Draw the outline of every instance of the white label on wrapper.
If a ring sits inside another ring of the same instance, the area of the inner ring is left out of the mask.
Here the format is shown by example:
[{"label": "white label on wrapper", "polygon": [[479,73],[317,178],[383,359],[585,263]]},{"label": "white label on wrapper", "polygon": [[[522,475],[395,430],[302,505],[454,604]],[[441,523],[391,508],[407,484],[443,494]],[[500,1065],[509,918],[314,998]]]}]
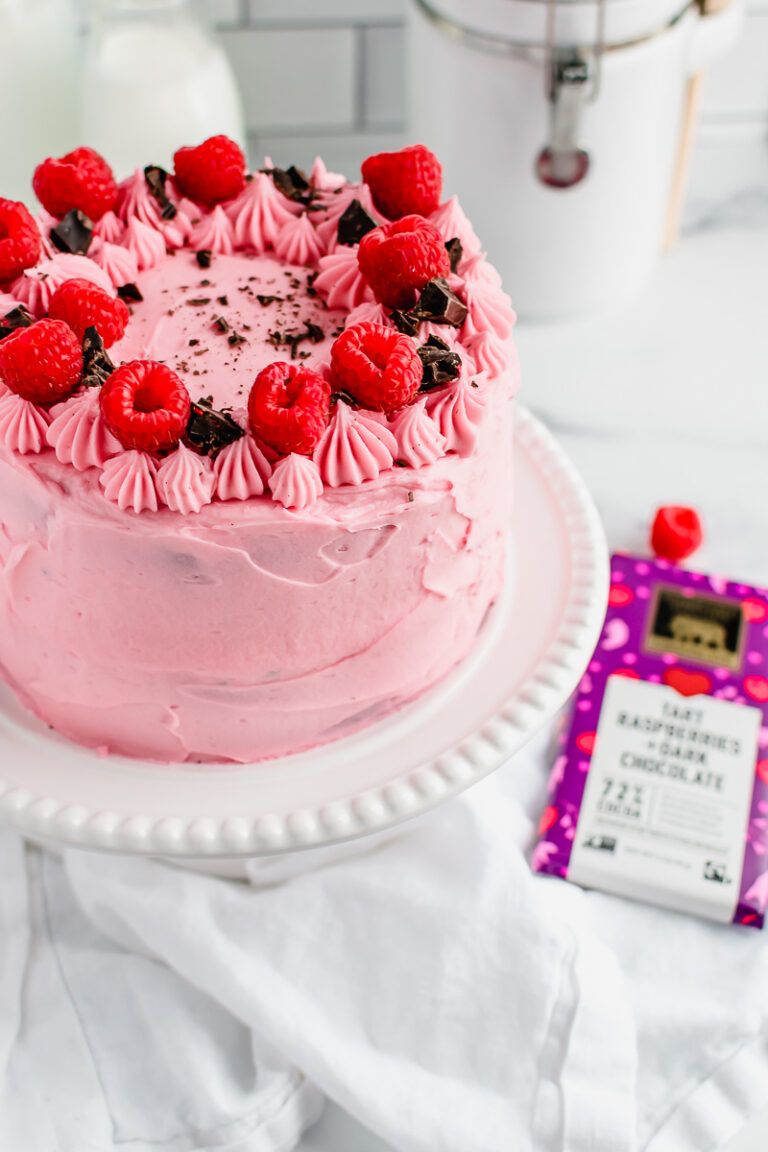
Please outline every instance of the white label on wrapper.
[{"label": "white label on wrapper", "polygon": [[704,695],[684,697],[670,687],[612,675],[607,684],[568,870],[568,879],[581,885],[596,888],[727,922],[732,919],[738,900],[746,833],[753,790],[761,711]]}]

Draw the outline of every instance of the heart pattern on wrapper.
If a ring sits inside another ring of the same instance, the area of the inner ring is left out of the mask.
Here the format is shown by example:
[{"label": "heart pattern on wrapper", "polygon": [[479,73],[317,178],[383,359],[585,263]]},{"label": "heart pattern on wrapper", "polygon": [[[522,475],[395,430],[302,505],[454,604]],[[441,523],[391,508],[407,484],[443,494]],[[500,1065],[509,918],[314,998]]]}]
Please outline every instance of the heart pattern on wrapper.
[{"label": "heart pattern on wrapper", "polygon": [[666,668],[663,674],[663,682],[683,696],[692,696],[702,694],[708,694],[712,688],[712,679],[705,673],[686,669],[678,666]]}]

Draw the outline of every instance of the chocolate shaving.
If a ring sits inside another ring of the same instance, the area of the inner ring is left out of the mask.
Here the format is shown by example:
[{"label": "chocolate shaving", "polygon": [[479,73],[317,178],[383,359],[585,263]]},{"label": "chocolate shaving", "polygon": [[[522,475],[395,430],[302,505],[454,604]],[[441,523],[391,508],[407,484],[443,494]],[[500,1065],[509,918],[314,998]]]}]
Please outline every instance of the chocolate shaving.
[{"label": "chocolate shaving", "polygon": [[420,320],[429,320],[435,323],[461,327],[468,313],[467,306],[451,289],[444,277],[437,277],[430,280],[425,286],[415,306],[409,314]]},{"label": "chocolate shaving", "polygon": [[234,331],[229,334],[228,339],[228,343],[232,346],[236,346],[247,342],[245,337]]},{"label": "chocolate shaving", "polygon": [[212,397],[208,396],[191,403],[191,413],[185,436],[185,443],[200,454],[215,457],[221,449],[245,435],[243,429],[226,411],[213,409]]},{"label": "chocolate shaving", "polygon": [[[308,340],[312,345],[322,342],[325,338],[324,330],[320,326],[305,320],[305,332],[295,332],[287,331],[282,333],[278,331],[270,332],[266,341],[275,347],[285,346],[291,348],[291,360],[296,359],[299,355],[298,347],[303,342]],[[307,358],[302,355],[302,359]]]},{"label": "chocolate shaving", "polygon": [[116,291],[119,298],[127,302],[141,302],[143,299],[143,295],[135,283],[128,283],[117,287]]},{"label": "chocolate shaving", "polygon": [[149,165],[144,168],[145,179],[150,193],[160,207],[162,219],[167,220],[173,219],[177,214],[177,209],[166,194],[165,187],[168,174],[161,166]]},{"label": "chocolate shaving", "polygon": [[27,310],[22,304],[14,308],[0,320],[0,341],[8,336],[13,332],[19,329],[29,327],[35,322]]},{"label": "chocolate shaving", "polygon": [[84,254],[88,251],[93,235],[93,223],[83,212],[77,209],[72,209],[50,230],[50,238],[53,245],[61,252],[72,254]]},{"label": "chocolate shaving", "polygon": [[230,326],[225,317],[221,316],[216,316],[213,321],[213,325],[219,332],[224,333],[229,332]]},{"label": "chocolate shaving", "polygon": [[358,400],[348,392],[342,389],[333,392],[330,397],[330,401],[331,405],[335,405],[338,401],[342,401],[352,407],[358,407]]},{"label": "chocolate shaving", "polygon": [[456,273],[459,265],[463,258],[463,247],[459,238],[455,237],[445,243],[445,248],[449,257],[450,269],[452,273]]},{"label": "chocolate shaving", "polygon": [[209,268],[212,260],[212,251],[207,249],[201,249],[194,254],[199,267],[202,268]]},{"label": "chocolate shaving", "polygon": [[411,313],[407,313],[400,310],[391,311],[390,317],[399,331],[404,334],[413,337],[417,336],[419,331],[420,321]]},{"label": "chocolate shaving", "polygon": [[276,302],[283,302],[284,298],[276,295],[257,294],[256,299],[258,300],[259,304],[266,307]]},{"label": "chocolate shaving", "polygon": [[115,367],[105,349],[104,343],[96,327],[90,325],[85,331],[82,343],[83,361],[83,367],[82,384],[87,387],[96,387],[100,388],[114,371]]},{"label": "chocolate shaving", "polygon": [[275,168],[262,170],[271,176],[277,189],[285,196],[292,201],[308,205],[317,194],[316,190],[312,188],[306,174],[293,165],[287,169]]},{"label": "chocolate shaving", "polygon": [[377,227],[376,221],[365,211],[359,200],[354,199],[340,217],[338,221],[337,232],[338,243],[347,246],[352,246],[359,243],[362,237]]},{"label": "chocolate shaving", "polygon": [[217,301],[223,306],[228,306],[228,298],[225,294],[221,296],[217,297]]},{"label": "chocolate shaving", "polygon": [[459,355],[451,350],[445,341],[433,335],[417,350],[423,366],[422,381],[418,391],[422,393],[427,392],[442,386],[455,378],[460,374],[461,362]]},{"label": "chocolate shaving", "polygon": [[202,306],[206,305],[210,303],[210,297],[198,297],[188,299],[185,303],[190,306]]}]

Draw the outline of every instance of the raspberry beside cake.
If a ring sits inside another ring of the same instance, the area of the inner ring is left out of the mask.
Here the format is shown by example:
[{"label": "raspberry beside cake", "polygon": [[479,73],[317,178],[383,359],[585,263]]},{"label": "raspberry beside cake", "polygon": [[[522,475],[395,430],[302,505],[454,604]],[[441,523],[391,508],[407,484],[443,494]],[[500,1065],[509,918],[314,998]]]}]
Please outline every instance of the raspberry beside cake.
[{"label": "raspberry beside cake", "polygon": [[0,431],[0,674],[47,724],[84,745],[159,761],[246,762],[304,750],[358,731],[420,696],[469,653],[503,580],[510,494],[512,397],[518,384],[509,303],[455,199],[441,203],[438,162],[421,146],[365,161],[366,184],[349,184],[316,162],[310,176],[271,167],[247,176],[240,151],[222,137],[179,152],[173,177],[152,166],[116,187],[104,162],[86,149],[40,165],[34,186],[46,209],[33,227],[21,207],[0,201]]}]

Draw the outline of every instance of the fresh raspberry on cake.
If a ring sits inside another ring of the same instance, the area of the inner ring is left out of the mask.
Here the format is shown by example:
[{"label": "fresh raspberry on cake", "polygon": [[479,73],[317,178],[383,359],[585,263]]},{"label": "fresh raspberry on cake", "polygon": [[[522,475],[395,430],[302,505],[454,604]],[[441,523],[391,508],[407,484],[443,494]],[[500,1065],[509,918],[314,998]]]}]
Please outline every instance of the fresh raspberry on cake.
[{"label": "fresh raspberry on cake", "polygon": [[110,166],[95,150],[87,147],[80,147],[58,159],[48,157],[35,170],[32,183],[36,195],[47,211],[59,219],[72,210],[77,208],[93,221],[97,221],[108,211],[114,208],[117,198],[117,185]]},{"label": "fresh raspberry on cake", "polygon": [[413,341],[408,337],[381,325],[366,322],[355,325],[345,330],[335,342],[331,351],[331,380],[333,388],[347,393],[364,408],[386,412],[405,406],[413,399],[421,383],[423,366]]},{"label": "fresh raspberry on cake", "polygon": [[23,203],[6,199],[0,199],[0,285],[8,283],[17,278],[25,269],[34,265],[40,257],[42,243],[40,233],[35,221]]},{"label": "fresh raspberry on cake", "polygon": [[130,312],[125,302],[117,297],[113,297],[99,287],[84,279],[73,279],[64,282],[53,295],[49,308],[49,317],[65,321],[82,342],[87,328],[93,326],[97,328],[105,347],[109,347],[122,337],[130,316]]},{"label": "fresh raspberry on cake", "polygon": [[77,388],[83,369],[83,359],[80,343],[70,328],[60,320],[42,319],[27,327],[18,329],[0,342],[0,379],[19,396],[42,406],[47,406],[65,399]]},{"label": "fresh raspberry on cake", "polygon": [[329,422],[330,398],[330,386],[320,375],[306,367],[283,362],[274,362],[263,369],[257,376],[251,389],[248,405],[249,422],[252,432],[268,446],[285,455],[292,453],[311,455]]},{"label": "fresh raspberry on cake", "polygon": [[174,183],[181,194],[198,203],[209,207],[237,196],[245,188],[246,164],[245,157],[240,147],[225,135],[219,135],[210,138],[196,147],[183,147],[174,153]]},{"label": "fresh raspberry on cake", "polygon": [[417,144],[395,152],[386,152],[373,155],[364,161],[361,168],[363,179],[370,189],[376,208],[392,221],[411,214],[429,215],[436,210],[440,203],[442,188],[442,168],[436,156],[425,145]]},{"label": "fresh raspberry on cake", "polygon": [[657,511],[653,522],[651,534],[651,544],[654,552],[657,556],[676,563],[691,556],[701,546],[703,539],[703,531],[700,517],[695,509],[683,506],[662,506]]},{"label": "fresh raspberry on cake", "polygon": [[397,221],[375,228],[362,238],[358,252],[358,263],[362,274],[370,285],[377,300],[389,308],[406,309],[412,307],[420,290],[434,277],[450,275],[450,263],[442,238],[436,227],[420,215],[408,215]]},{"label": "fresh raspberry on cake", "polygon": [[184,434],[190,417],[191,405],[189,394],[182,380],[168,366],[149,360],[134,360],[122,366],[109,376],[102,388],[100,395],[101,410],[109,429],[125,448],[154,453],[171,450],[176,447]]}]

